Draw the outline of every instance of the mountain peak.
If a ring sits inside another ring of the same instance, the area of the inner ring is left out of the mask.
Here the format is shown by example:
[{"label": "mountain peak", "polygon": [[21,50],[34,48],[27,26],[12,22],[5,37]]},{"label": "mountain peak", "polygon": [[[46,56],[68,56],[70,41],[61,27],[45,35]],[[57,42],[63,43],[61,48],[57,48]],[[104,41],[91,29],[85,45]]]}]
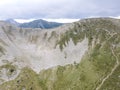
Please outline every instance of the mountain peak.
[{"label": "mountain peak", "polygon": [[39,20],[36,20],[26,23],[21,24],[20,27],[27,28],[37,28],[48,29],[58,27],[62,25],[63,25],[63,23],[51,22],[46,21],[41,19],[37,19]]},{"label": "mountain peak", "polygon": [[5,22],[18,26],[20,24],[13,19],[11,17],[10,19],[6,19]]},{"label": "mountain peak", "polygon": [[51,22],[45,21],[47,20],[39,19],[35,20],[25,23],[19,23],[17,22],[13,19],[8,19],[4,21],[7,22],[11,24],[15,25],[19,27],[26,28],[37,28],[48,29],[58,27],[62,25],[63,25],[63,23]]}]

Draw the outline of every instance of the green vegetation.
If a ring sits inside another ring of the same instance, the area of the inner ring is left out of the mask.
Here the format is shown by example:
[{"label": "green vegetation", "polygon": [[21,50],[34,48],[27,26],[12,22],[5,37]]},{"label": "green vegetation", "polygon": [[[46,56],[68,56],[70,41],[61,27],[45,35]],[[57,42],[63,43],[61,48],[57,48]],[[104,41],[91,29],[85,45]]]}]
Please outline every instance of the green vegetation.
[{"label": "green vegetation", "polygon": [[0,74],[2,69],[6,69],[6,73],[7,77],[10,77],[16,73],[16,69],[17,67],[12,65],[10,63],[6,64],[2,66],[0,66]]},{"label": "green vegetation", "polygon": [[[38,78],[37,74],[34,74],[36,73],[31,70],[32,69],[25,68],[21,71],[20,75],[15,79],[16,80],[10,81],[5,83],[0,86],[0,89],[5,90],[25,90],[23,89],[28,90],[41,90],[41,86],[39,86],[43,84],[40,84],[40,82]],[[44,88],[43,90],[45,90]]]},{"label": "green vegetation", "polygon": [[103,85],[100,90],[119,90],[120,88],[120,64],[118,68],[117,66],[117,68],[114,72],[109,78],[110,79],[107,79]]}]

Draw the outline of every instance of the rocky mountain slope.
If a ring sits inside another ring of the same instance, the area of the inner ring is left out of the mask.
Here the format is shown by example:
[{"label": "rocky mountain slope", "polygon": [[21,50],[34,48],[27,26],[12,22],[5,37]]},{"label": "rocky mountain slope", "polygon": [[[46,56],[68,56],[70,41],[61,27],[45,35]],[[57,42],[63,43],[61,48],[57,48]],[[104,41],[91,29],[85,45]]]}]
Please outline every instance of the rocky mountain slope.
[{"label": "rocky mountain slope", "polygon": [[71,24],[67,24],[57,28],[49,30],[33,29],[28,29],[18,28],[4,22],[0,22],[0,90],[119,90],[120,86],[120,48],[120,20],[109,18],[94,18],[90,19],[84,19],[77,22]]}]

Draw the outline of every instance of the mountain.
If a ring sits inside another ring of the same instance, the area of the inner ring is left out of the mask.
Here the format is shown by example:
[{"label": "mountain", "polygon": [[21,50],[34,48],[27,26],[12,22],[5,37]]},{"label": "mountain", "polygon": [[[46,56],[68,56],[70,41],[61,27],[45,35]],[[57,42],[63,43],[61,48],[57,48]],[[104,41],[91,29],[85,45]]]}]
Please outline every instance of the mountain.
[{"label": "mountain", "polygon": [[57,27],[63,25],[62,23],[50,22],[40,19],[39,19],[37,20],[36,20],[26,23],[21,24],[20,27],[27,28],[37,28],[48,29]]},{"label": "mountain", "polygon": [[36,20],[26,23],[19,23],[17,22],[13,19],[9,19],[5,20],[5,22],[15,25],[22,28],[38,28],[45,29],[49,29],[61,26],[62,24],[63,26],[63,23],[51,22],[46,21],[41,19]]},{"label": "mountain", "polygon": [[8,19],[6,20],[5,21],[5,22],[18,26],[21,24],[17,22],[13,19]]},{"label": "mountain", "polygon": [[84,19],[74,23],[62,25],[62,26],[49,30],[37,28],[34,29],[30,28],[20,28],[1,21],[0,24],[0,90],[119,90],[120,84],[120,20],[111,18],[92,18],[90,19]]}]

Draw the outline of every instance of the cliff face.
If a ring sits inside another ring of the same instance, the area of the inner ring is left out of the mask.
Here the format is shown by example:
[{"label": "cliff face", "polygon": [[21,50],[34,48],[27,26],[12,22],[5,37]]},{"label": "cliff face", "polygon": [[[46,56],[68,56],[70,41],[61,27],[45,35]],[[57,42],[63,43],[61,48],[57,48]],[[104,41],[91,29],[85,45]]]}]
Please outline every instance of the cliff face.
[{"label": "cliff face", "polygon": [[71,24],[67,24],[57,28],[48,30],[34,29],[22,29],[0,21],[0,90],[15,90],[13,89],[22,90],[101,90],[106,89],[119,90],[119,82],[120,84],[119,76],[120,72],[119,71],[120,47],[120,21],[116,19],[108,18],[95,18],[91,19],[85,19]]}]

